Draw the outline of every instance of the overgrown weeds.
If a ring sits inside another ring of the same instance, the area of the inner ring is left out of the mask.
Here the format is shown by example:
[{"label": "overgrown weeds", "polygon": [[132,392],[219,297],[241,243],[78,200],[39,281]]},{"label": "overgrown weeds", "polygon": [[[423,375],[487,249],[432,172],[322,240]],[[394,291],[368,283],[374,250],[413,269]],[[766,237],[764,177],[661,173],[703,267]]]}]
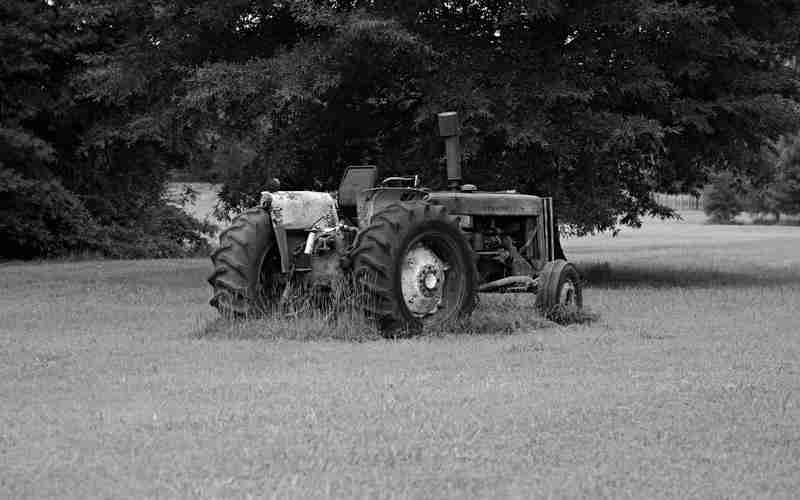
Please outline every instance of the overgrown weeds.
[{"label": "overgrown weeds", "polygon": [[[376,324],[368,318],[365,312],[370,298],[358,284],[345,280],[330,287],[312,289],[298,287],[290,291],[282,306],[263,307],[260,313],[247,317],[217,318],[195,332],[195,337],[209,339],[283,339],[303,341],[324,340],[336,340],[350,342],[363,342],[386,338],[402,338],[413,336],[410,332],[397,331],[388,333],[380,331]],[[507,335],[553,327],[557,325],[580,324],[590,323],[598,319],[598,315],[587,310],[559,308],[545,318],[536,312],[534,296],[530,294],[484,295],[482,302],[470,317],[461,319],[450,324],[433,328],[425,328],[421,335],[428,336],[465,335]]]},{"label": "overgrown weeds", "polygon": [[380,333],[377,328],[364,314],[364,306],[369,299],[362,286],[349,279],[343,278],[322,286],[308,286],[292,285],[283,290],[277,290],[270,294],[272,301],[263,304],[255,314],[249,316],[223,317],[213,321],[196,333],[199,338],[272,339],[308,340],[329,339],[357,342],[380,338]]}]

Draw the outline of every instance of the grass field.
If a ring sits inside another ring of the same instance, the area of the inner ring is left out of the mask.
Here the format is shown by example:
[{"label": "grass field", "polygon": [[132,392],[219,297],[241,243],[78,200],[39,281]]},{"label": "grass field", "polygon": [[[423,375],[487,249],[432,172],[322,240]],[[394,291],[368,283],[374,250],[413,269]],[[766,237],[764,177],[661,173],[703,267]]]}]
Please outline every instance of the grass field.
[{"label": "grass field", "polygon": [[689,214],[684,222],[649,221],[642,230],[564,242],[568,255],[586,270],[591,282],[585,301],[601,318],[596,323],[563,327],[535,319],[521,297],[488,297],[480,305],[474,321],[500,330],[493,334],[430,336],[405,340],[303,341],[255,334],[257,323],[231,329],[214,322],[204,279],[209,270],[206,260],[11,264],[0,268],[0,498],[478,498],[501,497],[724,498],[793,498],[800,488],[800,227],[704,226],[699,215]]}]

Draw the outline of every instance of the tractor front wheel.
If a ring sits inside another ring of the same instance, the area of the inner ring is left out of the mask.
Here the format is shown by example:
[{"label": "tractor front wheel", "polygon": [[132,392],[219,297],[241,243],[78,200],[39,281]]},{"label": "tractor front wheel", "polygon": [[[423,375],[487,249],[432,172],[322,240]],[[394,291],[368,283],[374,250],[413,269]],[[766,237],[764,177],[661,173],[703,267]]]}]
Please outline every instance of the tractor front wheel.
[{"label": "tractor front wheel", "polygon": [[458,318],[470,314],[477,301],[477,273],[470,248],[454,219],[448,215],[445,207],[420,201],[391,205],[374,216],[371,225],[358,234],[349,256],[357,283],[366,295],[364,305],[367,314],[374,319],[385,334],[405,333],[417,333],[424,328],[436,328],[448,325]]},{"label": "tractor front wheel", "polygon": [[557,320],[569,311],[578,311],[583,307],[582,292],[582,286],[579,274],[574,265],[564,260],[557,260],[546,263],[538,278],[539,283],[536,302],[539,312],[547,318]]}]

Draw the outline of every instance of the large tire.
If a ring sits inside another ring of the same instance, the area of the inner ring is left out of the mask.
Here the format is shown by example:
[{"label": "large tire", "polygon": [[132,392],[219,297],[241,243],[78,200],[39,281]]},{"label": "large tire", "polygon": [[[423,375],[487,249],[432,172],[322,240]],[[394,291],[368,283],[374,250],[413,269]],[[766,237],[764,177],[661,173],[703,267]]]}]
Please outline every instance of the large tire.
[{"label": "large tire", "polygon": [[458,318],[469,315],[477,302],[477,272],[471,250],[454,219],[448,215],[445,207],[421,201],[413,201],[391,205],[374,216],[371,225],[358,234],[349,255],[356,281],[365,295],[364,305],[367,315],[374,319],[384,334],[417,333],[424,328],[436,328],[449,325]]},{"label": "large tire", "polygon": [[583,305],[582,292],[582,286],[579,274],[574,265],[564,260],[559,259],[547,263],[539,274],[539,282],[536,305],[541,315],[551,319],[558,319],[567,311],[571,310],[580,311]]},{"label": "large tire", "polygon": [[269,266],[265,266],[265,259],[274,245],[274,236],[269,214],[261,208],[254,208],[237,215],[230,226],[221,233],[219,238],[220,246],[212,253],[211,258],[214,270],[208,280],[213,289],[213,296],[209,303],[217,309],[223,317],[246,317],[260,314],[266,306],[273,287],[271,283],[266,283]]}]

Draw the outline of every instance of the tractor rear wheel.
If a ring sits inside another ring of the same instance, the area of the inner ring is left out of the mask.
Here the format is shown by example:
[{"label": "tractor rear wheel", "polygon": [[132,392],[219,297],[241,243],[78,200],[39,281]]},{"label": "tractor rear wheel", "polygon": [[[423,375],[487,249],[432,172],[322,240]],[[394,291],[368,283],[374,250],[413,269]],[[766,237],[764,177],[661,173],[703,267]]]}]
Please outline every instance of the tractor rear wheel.
[{"label": "tractor rear wheel", "polygon": [[556,320],[564,315],[565,311],[578,311],[583,307],[582,294],[582,287],[579,274],[574,265],[564,260],[556,260],[547,263],[539,274],[539,282],[536,305],[540,313],[547,318]]},{"label": "tractor rear wheel", "polygon": [[471,250],[454,219],[448,215],[445,207],[421,201],[393,204],[374,216],[371,225],[358,234],[349,255],[357,285],[366,294],[364,307],[368,315],[376,321],[384,334],[417,333],[424,328],[437,328],[450,324],[458,318],[470,314],[477,301],[477,274]]},{"label": "tractor rear wheel", "polygon": [[209,303],[217,309],[224,318],[255,316],[263,311],[274,294],[274,285],[270,271],[272,266],[264,263],[275,242],[271,221],[267,212],[259,207],[246,211],[236,216],[229,227],[220,234],[219,240],[220,246],[210,255],[214,270],[208,280],[213,289],[213,296]]}]

